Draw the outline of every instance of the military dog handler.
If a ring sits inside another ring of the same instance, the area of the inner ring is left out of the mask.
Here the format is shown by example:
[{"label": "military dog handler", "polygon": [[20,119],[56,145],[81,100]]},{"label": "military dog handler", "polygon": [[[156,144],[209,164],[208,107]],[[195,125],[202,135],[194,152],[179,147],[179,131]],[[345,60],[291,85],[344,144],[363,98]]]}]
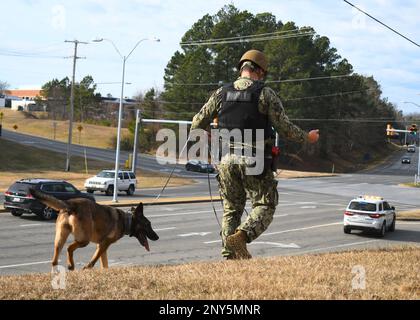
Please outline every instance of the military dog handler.
[{"label": "military dog handler", "polygon": [[[264,129],[264,137],[265,163],[263,173],[258,175],[249,175],[246,170],[250,165],[247,157],[230,152],[222,156],[221,161],[218,167],[219,171],[218,179],[224,208],[221,233],[223,246],[222,256],[228,259],[250,259],[251,256],[247,249],[247,244],[259,237],[268,227],[272,221],[278,201],[277,182],[274,178],[271,162],[273,141],[272,134],[273,127],[279,134],[287,139],[300,143],[316,143],[319,138],[319,130],[313,130],[307,133],[302,130],[291,122],[285,113],[281,100],[271,88],[265,86],[263,80],[267,76],[268,63],[264,53],[257,50],[249,50],[241,58],[238,65],[240,76],[236,81],[215,91],[200,111],[193,119],[191,130],[208,128],[214,119],[218,118],[218,128],[231,130],[238,129],[242,132],[246,129]],[[241,219],[246,203],[247,193],[252,204],[252,211],[241,224]],[[231,145],[232,150],[239,146]]]}]

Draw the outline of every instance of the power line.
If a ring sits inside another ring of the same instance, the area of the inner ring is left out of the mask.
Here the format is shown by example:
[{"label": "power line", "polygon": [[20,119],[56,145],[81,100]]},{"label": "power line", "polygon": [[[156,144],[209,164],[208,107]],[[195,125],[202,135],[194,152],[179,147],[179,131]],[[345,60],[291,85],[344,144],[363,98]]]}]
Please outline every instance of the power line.
[{"label": "power line", "polygon": [[52,48],[52,47],[56,46],[56,44],[52,44],[52,45],[41,47],[35,48],[37,49],[32,49],[29,51],[23,51],[19,50],[11,49],[0,48],[0,56],[22,57],[25,58],[64,58],[61,56],[49,55],[43,54],[53,51],[62,51],[65,49],[63,48],[56,50],[48,50],[48,48]]},{"label": "power line", "polygon": [[200,40],[196,42],[182,43],[179,44],[182,46],[196,46],[224,44],[245,43],[252,42],[256,42],[273,40],[286,39],[295,38],[305,36],[311,36],[315,34],[316,33],[312,31],[310,32],[303,32],[294,34],[284,35],[275,35],[267,37],[253,38],[247,38],[243,39],[243,38],[235,40],[230,40],[214,41],[210,40],[206,42],[203,41],[205,40]]},{"label": "power line", "polygon": [[316,96],[312,96],[297,98],[285,99],[282,101],[295,101],[302,100],[319,98],[328,97],[340,96],[345,95],[358,93],[372,91],[377,90],[375,89],[364,89],[366,90],[350,91],[340,92],[332,94],[320,95]]},{"label": "power line", "polygon": [[391,121],[395,123],[396,123],[399,122],[392,119],[368,119],[362,118],[342,119],[337,119],[331,118],[333,119],[323,118],[290,118],[291,121],[306,121],[304,122],[313,121],[334,122],[348,122],[369,123],[386,123]]},{"label": "power line", "polygon": [[[330,94],[313,96],[300,97],[298,98],[280,99],[284,102],[289,101],[294,101],[312,99],[330,97],[340,96],[353,94],[372,91],[377,90],[375,89],[363,89],[365,90],[349,91],[339,92]],[[175,102],[160,100],[155,100],[154,102],[162,104],[166,104],[187,105],[203,105],[207,102],[181,102],[173,101]]]},{"label": "power line", "polygon": [[308,81],[319,80],[332,79],[343,78],[352,77],[355,75],[337,75],[335,76],[329,76],[315,77],[296,79],[277,80],[266,81],[266,83],[280,83],[299,82]]},{"label": "power line", "polygon": [[405,39],[418,47],[420,47],[420,45],[407,37],[396,30],[392,28],[378,19],[369,14],[350,2],[346,0],[342,0],[345,2],[356,9],[369,17],[387,28]]},{"label": "power line", "polygon": [[0,52],[0,56],[14,57],[25,58],[32,58],[51,59],[62,59],[65,57],[61,56],[53,56],[45,55],[33,54],[15,53]]},{"label": "power line", "polygon": [[[333,79],[344,78],[353,77],[354,75],[347,74],[347,75],[326,76],[318,77],[303,78],[297,79],[274,80],[265,81],[265,83],[285,83],[298,82],[309,81],[320,80]],[[220,82],[206,83],[167,83],[171,85],[182,86],[220,86],[224,84],[221,80]]]},{"label": "power line", "polygon": [[296,31],[300,32],[305,30],[309,30],[311,28],[306,27],[302,27],[304,28],[298,29],[299,28],[288,30],[278,31],[274,32],[257,34],[252,35],[248,35],[232,37],[218,38],[204,40],[190,41],[180,43],[181,45],[185,44],[196,43],[214,41],[235,40],[251,38],[255,38],[256,37],[261,38],[261,37],[277,35],[288,33],[290,34]]}]

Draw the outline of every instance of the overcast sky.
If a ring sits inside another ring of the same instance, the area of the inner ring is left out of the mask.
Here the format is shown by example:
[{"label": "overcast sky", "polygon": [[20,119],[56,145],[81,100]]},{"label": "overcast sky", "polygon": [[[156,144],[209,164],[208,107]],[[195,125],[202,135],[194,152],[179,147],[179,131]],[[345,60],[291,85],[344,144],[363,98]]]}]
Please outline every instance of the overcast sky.
[{"label": "overcast sky", "polygon": [[[415,105],[401,103],[406,100],[420,105],[420,49],[357,11],[341,0],[237,0],[232,2],[217,0],[208,1],[198,0],[82,0],[64,1],[42,0],[1,0],[2,18],[0,25],[0,80],[8,82],[12,88],[38,88],[50,79],[71,76],[72,61],[61,57],[73,55],[73,46],[63,40],[89,41],[95,38],[108,38],[113,40],[123,54],[127,54],[140,39],[156,36],[161,39],[160,43],[148,41],[142,42],[127,62],[126,81],[133,84],[126,86],[126,97],[153,87],[162,88],[164,69],[174,52],[180,49],[179,42],[184,33],[205,14],[214,14],[226,4],[232,3],[241,10],[247,10],[254,14],[262,12],[270,12],[283,22],[294,21],[300,26],[313,26],[318,34],[329,37],[333,46],[337,48],[340,55],[348,59],[356,72],[366,75],[373,75],[381,84],[384,97],[397,104],[399,109],[407,113],[420,111]],[[357,0],[353,2],[415,41],[420,43],[420,1],[412,0]],[[108,42],[80,45],[79,55],[88,59],[78,60],[76,82],[89,73],[97,83],[119,82],[121,78],[122,60]],[[120,84],[106,84],[97,86],[102,95],[110,94],[120,96]],[[22,57],[22,53],[30,57]]]}]

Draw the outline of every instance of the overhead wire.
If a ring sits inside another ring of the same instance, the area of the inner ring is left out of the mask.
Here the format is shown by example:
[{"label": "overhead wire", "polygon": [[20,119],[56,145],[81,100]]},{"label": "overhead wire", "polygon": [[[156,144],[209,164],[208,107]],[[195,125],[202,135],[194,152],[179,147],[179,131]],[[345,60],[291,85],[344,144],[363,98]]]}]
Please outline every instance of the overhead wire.
[{"label": "overhead wire", "polygon": [[[355,76],[356,75],[350,74],[346,74],[344,75],[334,75],[330,76],[312,77],[306,78],[290,79],[268,80],[264,82],[267,83],[284,83],[299,82],[310,81],[319,80],[336,79],[343,78],[347,78]],[[170,85],[181,86],[219,86],[223,84],[222,80],[221,82],[199,83],[168,83],[170,82],[166,83]]]},{"label": "overhead wire", "polygon": [[301,29],[297,28],[288,30],[276,31],[267,33],[263,33],[250,35],[245,35],[233,37],[215,38],[211,39],[191,41],[181,42],[181,44],[196,43],[212,41],[219,41],[241,39],[260,37],[277,35],[282,34],[296,32],[294,31],[303,32],[301,31],[312,29],[308,27],[302,27]]},{"label": "overhead wire", "polygon": [[366,12],[352,3],[346,0],[342,0],[357,10],[361,12],[370,18],[374,20],[380,24],[387,28],[401,37],[415,45],[415,46],[420,47],[420,45],[406,36],[396,30],[378,19]]},{"label": "overhead wire", "polygon": [[313,31],[306,31],[302,32],[280,35],[273,35],[261,37],[249,38],[243,37],[231,40],[215,40],[211,39],[207,40],[200,40],[188,42],[181,42],[180,45],[183,46],[204,46],[223,44],[245,43],[250,42],[256,42],[274,40],[287,39],[313,35],[316,33]]}]

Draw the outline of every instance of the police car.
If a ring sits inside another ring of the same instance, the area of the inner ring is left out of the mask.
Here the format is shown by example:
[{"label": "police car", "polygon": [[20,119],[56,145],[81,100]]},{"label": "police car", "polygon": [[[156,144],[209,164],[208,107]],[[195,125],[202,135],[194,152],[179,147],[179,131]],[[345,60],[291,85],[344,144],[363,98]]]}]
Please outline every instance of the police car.
[{"label": "police car", "polygon": [[352,200],[351,200],[344,213],[344,233],[350,234],[352,230],[361,230],[372,231],[381,237],[383,237],[387,231],[393,232],[395,229],[396,216],[395,207],[391,207],[388,202],[381,197],[364,195],[366,196],[360,196]]}]

